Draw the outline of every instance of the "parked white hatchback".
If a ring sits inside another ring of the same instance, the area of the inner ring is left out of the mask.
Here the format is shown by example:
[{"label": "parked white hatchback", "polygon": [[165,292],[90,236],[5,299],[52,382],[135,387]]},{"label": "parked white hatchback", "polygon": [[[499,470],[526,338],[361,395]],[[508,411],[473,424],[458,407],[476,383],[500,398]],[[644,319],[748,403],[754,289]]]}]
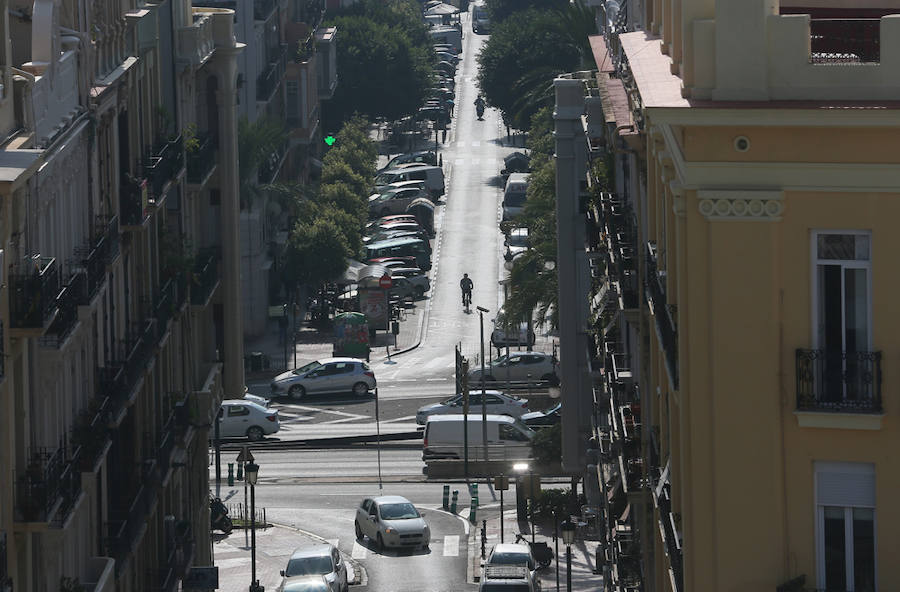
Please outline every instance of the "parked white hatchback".
[{"label": "parked white hatchback", "polygon": [[329,587],[329,592],[347,592],[349,588],[347,566],[335,545],[323,543],[297,548],[292,554],[285,569],[280,572],[283,579],[280,589],[288,589],[291,583],[310,576],[323,576]]},{"label": "parked white hatchback", "polygon": [[409,500],[401,496],[381,496],[372,498],[365,498],[356,510],[355,531],[357,540],[362,540],[364,536],[375,542],[379,551],[389,547],[411,548],[420,547],[427,550],[430,543],[430,529],[421,514]]},{"label": "parked white hatchback", "polygon": [[220,438],[235,438],[246,437],[252,441],[259,441],[266,435],[270,435],[278,432],[280,428],[278,411],[269,409],[248,400],[238,399],[223,401],[219,412],[220,424]]},{"label": "parked white hatchback", "polygon": [[[529,411],[526,401],[517,397],[506,395],[499,391],[493,390],[486,390],[483,395],[488,414],[508,415],[514,417],[519,417]],[[434,415],[459,414],[463,413],[463,395],[456,395],[444,401],[423,406],[417,411],[416,418],[417,424],[422,425],[426,424],[428,417]],[[469,414],[480,414],[482,409],[482,392],[474,391],[469,393]]]}]

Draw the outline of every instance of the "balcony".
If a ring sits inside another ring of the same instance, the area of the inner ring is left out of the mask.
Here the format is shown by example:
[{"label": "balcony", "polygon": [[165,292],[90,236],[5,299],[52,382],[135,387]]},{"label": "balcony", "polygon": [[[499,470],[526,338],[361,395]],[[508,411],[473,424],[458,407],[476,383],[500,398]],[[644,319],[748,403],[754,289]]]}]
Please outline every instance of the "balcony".
[{"label": "balcony", "polygon": [[657,265],[657,252],[655,243],[649,242],[646,247],[646,276],[645,287],[647,300],[655,319],[658,339],[663,350],[667,369],[674,389],[679,389],[678,374],[678,342],[676,326],[666,299],[665,271],[659,271]]},{"label": "balcony", "polygon": [[810,22],[810,62],[816,64],[880,63],[880,18],[852,18],[844,19],[812,18]]},{"label": "balcony", "polygon": [[191,304],[195,306],[203,306],[207,305],[219,282],[218,263],[219,258],[217,249],[207,249],[201,251],[197,254],[191,287]]},{"label": "balcony", "polygon": [[263,185],[274,182],[279,172],[287,152],[289,142],[285,141],[282,145],[277,148],[266,160],[259,165],[258,172],[258,182]]},{"label": "balcony", "polygon": [[836,350],[816,350],[796,349],[797,411],[874,414],[883,412],[881,386],[882,377],[881,364],[881,352],[852,352]]},{"label": "balcony", "polygon": [[253,0],[254,20],[259,21],[266,21],[270,17],[277,6],[279,0]]},{"label": "balcony", "polygon": [[60,504],[53,518],[52,525],[57,528],[62,528],[70,516],[82,492],[81,461],[81,449],[76,447],[72,452],[71,457],[67,458],[60,475],[59,486],[59,496]]},{"label": "balcony", "polygon": [[304,1],[295,3],[296,8],[296,12],[293,17],[294,23],[304,23],[310,26],[311,29],[315,29],[320,21],[326,9],[324,0],[306,0]]},{"label": "balcony", "polygon": [[609,262],[609,274],[619,295],[621,309],[636,309],[638,305],[638,276],[636,256],[636,235],[634,217],[630,207],[620,200],[615,199],[611,194],[605,194],[601,202],[602,206],[601,214],[606,238],[606,246]]},{"label": "balcony", "polygon": [[284,77],[286,64],[287,44],[282,44],[277,49],[273,58],[266,67],[259,75],[257,79],[257,83],[256,100],[262,102],[267,102],[271,99]]},{"label": "balcony", "polygon": [[155,318],[141,324],[125,339],[115,344],[116,363],[98,369],[99,395],[110,399],[106,418],[108,427],[116,427],[121,421],[136,389],[148,368],[149,362],[153,356],[158,338]]},{"label": "balcony", "polygon": [[110,218],[98,217],[97,229],[93,238],[84,246],[76,249],[75,265],[86,273],[85,287],[81,294],[82,300],[77,303],[88,306],[99,291],[106,279],[106,267],[112,263],[118,255],[120,247],[118,217],[114,216]]},{"label": "balcony", "polygon": [[178,60],[191,66],[197,68],[204,64],[212,54],[215,48],[213,33],[213,19],[209,14],[195,11],[193,15],[193,22],[190,26],[178,29],[177,34],[177,40]]},{"label": "balcony", "polygon": [[120,210],[119,214],[122,225],[127,229],[141,228],[148,219],[149,213],[148,203],[149,199],[148,195],[149,187],[146,179],[136,179],[127,174],[120,187]]},{"label": "balcony", "polygon": [[141,483],[127,508],[117,507],[111,507],[109,511],[109,521],[107,525],[107,555],[115,559],[115,569],[117,578],[121,574],[124,567],[128,565],[127,559],[134,551],[147,528],[146,519],[154,510],[158,501],[157,488],[158,481],[153,478],[156,468],[154,463],[147,463],[144,467]]},{"label": "balcony", "polygon": [[109,398],[104,396],[94,399],[100,401],[94,407],[81,413],[73,430],[71,441],[74,446],[78,446],[81,451],[79,468],[83,472],[95,472],[98,468],[101,461],[111,445],[111,437],[106,425],[111,403]]},{"label": "balcony", "polygon": [[168,331],[168,326],[169,322],[176,312],[180,310],[186,299],[187,282],[184,274],[179,274],[168,279],[163,285],[160,290],[160,294],[154,310],[154,314],[158,331],[158,338],[162,339]]},{"label": "balcony", "polygon": [[202,186],[212,173],[216,166],[216,144],[208,134],[198,134],[197,139],[198,145],[196,149],[192,150],[187,153],[187,181],[189,184]]},{"label": "balcony", "polygon": [[68,282],[58,293],[55,304],[57,313],[46,332],[40,339],[40,346],[58,349],[64,344],[66,340],[78,323],[78,305],[85,300],[84,294],[87,286],[87,274],[83,271],[78,271],[70,277]]},{"label": "balcony", "polygon": [[27,468],[22,475],[17,475],[15,493],[15,516],[17,521],[26,522],[50,522],[61,501],[60,497],[63,475],[67,465],[65,448],[61,446],[53,451],[42,447],[33,450],[30,455]]},{"label": "balcony", "polygon": [[10,324],[13,334],[22,333],[26,335],[40,335],[52,321],[57,311],[56,299],[60,289],[59,269],[55,258],[35,255],[26,259],[9,274]]},{"label": "balcony", "polygon": [[150,187],[151,203],[157,207],[161,206],[170,185],[177,178],[184,166],[183,136],[179,135],[178,137],[163,142],[154,150],[147,149],[148,154],[143,163],[144,174],[148,181]]},{"label": "balcony", "polygon": [[684,588],[683,579],[683,558],[680,535],[678,531],[678,520],[671,510],[670,485],[667,480],[661,487],[653,487],[653,499],[659,513],[659,518],[657,524],[665,553],[668,558],[668,573],[672,589],[676,592],[682,592]]}]

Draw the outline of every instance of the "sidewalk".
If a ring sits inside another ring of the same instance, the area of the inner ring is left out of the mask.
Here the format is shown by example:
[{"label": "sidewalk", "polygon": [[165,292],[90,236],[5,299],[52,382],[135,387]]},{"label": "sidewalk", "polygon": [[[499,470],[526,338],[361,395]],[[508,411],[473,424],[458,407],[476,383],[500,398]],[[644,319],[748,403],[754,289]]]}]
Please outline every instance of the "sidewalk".
[{"label": "sidewalk", "polygon": [[[594,573],[596,553],[600,541],[584,540],[576,540],[571,549],[572,555],[571,565],[572,591],[596,591],[603,589],[602,576]],[[480,579],[484,561],[481,556],[481,536],[482,520],[486,520],[486,556],[496,544],[500,543],[500,512],[484,512],[483,510],[493,508],[493,503],[485,508],[480,508],[476,524],[472,527],[469,538],[470,560],[470,571],[476,582]],[[558,555],[555,551],[552,525],[536,523],[535,541],[546,541],[555,554],[550,567],[538,571],[543,592],[551,592],[557,590],[556,581],[557,565],[559,569],[559,590],[566,590],[566,549],[560,536],[558,543]],[[504,543],[516,543],[516,533],[521,532],[531,542],[530,525],[528,521],[517,521],[514,495],[505,503],[503,521]]]},{"label": "sidewalk", "polygon": [[[328,542],[319,537],[290,527],[273,525],[265,529],[257,528],[256,535],[256,566],[257,578],[266,591],[275,591],[281,582],[280,570],[284,569],[292,552],[298,547],[306,544]],[[246,592],[251,582],[251,556],[249,530],[246,537],[243,529],[235,528],[229,536],[217,532],[213,534],[213,548],[215,563],[219,572],[219,583],[218,592]],[[355,561],[347,557],[349,584],[359,584],[362,573]]]}]

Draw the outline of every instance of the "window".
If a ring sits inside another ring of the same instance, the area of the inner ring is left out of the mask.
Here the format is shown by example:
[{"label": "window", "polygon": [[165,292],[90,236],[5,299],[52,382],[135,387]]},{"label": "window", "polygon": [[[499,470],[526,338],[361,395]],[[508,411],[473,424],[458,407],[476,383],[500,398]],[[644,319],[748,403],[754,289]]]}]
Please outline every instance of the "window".
[{"label": "window", "polygon": [[840,401],[846,399],[857,399],[863,396],[859,382],[867,366],[863,364],[871,348],[871,290],[870,233],[866,231],[831,231],[813,233],[814,273],[813,307],[814,321],[814,348],[821,351],[825,365],[824,377],[846,377],[841,380],[826,380],[822,387],[822,399],[829,401]]},{"label": "window", "polygon": [[500,424],[500,434],[501,440],[516,441],[527,441],[528,437],[510,424]]},{"label": "window", "polygon": [[295,123],[299,122],[300,116],[299,83],[296,80],[286,79],[285,81],[286,97],[286,117],[288,122]]},{"label": "window", "polygon": [[852,590],[856,592],[872,592],[876,591],[875,548],[875,476],[874,465],[866,463],[848,463],[816,462],[815,467],[817,578],[819,588],[831,590]]},{"label": "window", "polygon": [[488,405],[499,405],[504,403],[504,401],[500,398],[496,396],[488,395],[486,399]]},{"label": "window", "polygon": [[227,408],[229,417],[249,415],[249,409],[242,405],[229,405]]}]

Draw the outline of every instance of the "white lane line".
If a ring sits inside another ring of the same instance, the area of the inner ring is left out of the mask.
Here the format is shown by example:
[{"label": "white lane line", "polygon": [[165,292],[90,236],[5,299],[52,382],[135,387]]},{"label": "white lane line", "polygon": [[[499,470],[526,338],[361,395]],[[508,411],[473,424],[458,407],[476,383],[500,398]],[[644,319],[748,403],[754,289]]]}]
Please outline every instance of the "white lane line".
[{"label": "white lane line", "polygon": [[445,535],[443,547],[443,556],[448,557],[455,557],[459,555],[459,535]]},{"label": "white lane line", "polygon": [[411,415],[409,416],[399,417],[386,420],[381,420],[381,423],[388,423],[405,421],[414,420],[416,416],[415,415]]},{"label": "white lane line", "polygon": [[472,147],[479,147],[480,145],[480,141],[472,141],[471,144]]},{"label": "white lane line", "polygon": [[[462,165],[465,161],[465,159],[463,158],[457,158],[454,160],[454,164],[458,165]],[[460,144],[462,144],[461,141]]]},{"label": "white lane line", "polygon": [[362,415],[345,412],[322,408],[301,406],[299,405],[291,405],[291,409],[298,409],[306,411],[331,414],[354,419],[367,417]]},{"label": "white lane line", "polygon": [[356,560],[361,560],[366,558],[368,550],[357,541],[355,541],[352,550],[351,557]]},{"label": "white lane line", "polygon": [[322,424],[335,424],[356,421],[362,419],[371,419],[371,416],[363,415],[357,415],[353,417],[348,417],[340,419],[321,422],[318,423]]}]

